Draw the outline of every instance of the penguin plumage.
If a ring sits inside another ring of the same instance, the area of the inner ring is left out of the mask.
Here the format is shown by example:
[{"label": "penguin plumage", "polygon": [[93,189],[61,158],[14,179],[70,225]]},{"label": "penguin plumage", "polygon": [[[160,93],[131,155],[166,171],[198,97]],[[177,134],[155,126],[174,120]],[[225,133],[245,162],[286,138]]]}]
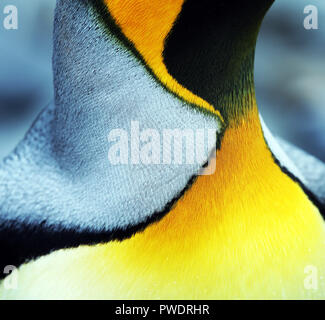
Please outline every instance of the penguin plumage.
[{"label": "penguin plumage", "polygon": [[[0,258],[0,267],[11,265],[20,266],[18,290],[8,291],[0,283],[0,298],[171,299],[264,299],[325,298],[325,282],[321,275],[325,270],[325,228],[322,215],[325,203],[325,164],[286,143],[273,137],[261,119],[256,105],[253,76],[254,54],[259,27],[273,0],[240,1],[233,4],[229,1],[167,0],[163,3],[151,0],[58,0],[55,21],[53,69],[54,73],[55,101],[44,110],[15,151],[4,160],[0,167],[0,241],[3,252]],[[194,129],[212,130],[218,139],[207,146],[206,158],[197,163],[182,166],[154,164],[111,165],[107,159],[108,145],[107,134],[116,129],[131,130],[132,121],[137,121],[143,129],[153,128],[159,132],[169,129]],[[311,265],[317,269],[320,277],[317,291],[304,287],[305,269]],[[200,175],[210,168],[216,169],[211,174]]]}]

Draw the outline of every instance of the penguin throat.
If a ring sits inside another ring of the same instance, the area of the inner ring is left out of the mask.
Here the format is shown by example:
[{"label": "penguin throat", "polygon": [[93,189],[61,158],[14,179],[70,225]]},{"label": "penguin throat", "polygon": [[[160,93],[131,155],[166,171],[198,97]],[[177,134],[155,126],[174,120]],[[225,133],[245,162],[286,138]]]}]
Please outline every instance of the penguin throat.
[{"label": "penguin throat", "polygon": [[248,110],[255,106],[254,79],[253,73],[254,65],[255,47],[259,29],[265,14],[274,0],[239,1],[235,4],[229,1],[204,1],[186,1],[178,18],[166,41],[164,53],[164,60],[170,74],[187,89],[209,102],[215,109],[219,110],[226,122],[237,121],[240,116],[247,114]]}]

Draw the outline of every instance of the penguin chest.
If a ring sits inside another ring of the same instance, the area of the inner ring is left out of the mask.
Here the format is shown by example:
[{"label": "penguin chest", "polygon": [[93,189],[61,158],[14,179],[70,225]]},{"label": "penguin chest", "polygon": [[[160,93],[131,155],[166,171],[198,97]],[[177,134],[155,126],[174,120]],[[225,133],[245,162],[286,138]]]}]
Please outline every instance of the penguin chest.
[{"label": "penguin chest", "polygon": [[307,201],[302,190],[288,178],[288,185],[295,189],[296,193],[283,194],[283,190],[269,186],[260,188],[255,194],[249,185],[222,191],[211,184],[211,176],[202,176],[179,201],[173,210],[162,219],[132,237],[121,242],[116,241],[96,246],[85,246],[74,249],[60,250],[21,267],[19,271],[19,285],[16,291],[10,292],[0,289],[1,294],[5,297],[25,298],[124,299],[290,299],[325,298],[325,284],[323,279],[325,268],[325,230],[323,221],[318,211],[311,202]]},{"label": "penguin chest", "polygon": [[[261,136],[256,138],[256,129],[250,127],[243,128],[247,141],[242,142],[243,133],[237,129],[227,131],[214,164],[216,169],[213,174],[199,177],[168,214],[159,221],[150,225],[143,231],[124,241],[57,251],[21,267],[19,271],[19,289],[11,293],[0,288],[0,295],[22,298],[145,299],[292,299],[325,298],[325,231],[324,222],[319,212],[300,187],[276,165]],[[254,150],[254,155],[248,155],[246,150]]]}]

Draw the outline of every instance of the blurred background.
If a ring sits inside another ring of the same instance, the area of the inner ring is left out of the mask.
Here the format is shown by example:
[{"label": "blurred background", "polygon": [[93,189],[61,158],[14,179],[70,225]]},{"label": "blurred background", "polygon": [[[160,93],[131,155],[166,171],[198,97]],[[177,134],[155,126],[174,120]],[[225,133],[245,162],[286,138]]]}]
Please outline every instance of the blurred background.
[{"label": "blurred background", "polygon": [[[284,138],[312,154],[325,161],[325,0],[276,0],[274,5],[266,17],[258,40],[255,71],[256,86],[258,103],[264,120],[274,133]],[[318,8],[319,18],[319,30],[306,30],[302,24],[306,16],[303,12],[306,5],[313,5]]]},{"label": "blurred background", "polygon": [[[281,136],[325,161],[325,0],[277,0],[264,22],[258,41],[256,61],[256,81],[257,97],[261,112],[265,121],[274,134]],[[53,98],[51,63],[52,47],[52,29],[55,0],[0,0],[0,160],[11,151],[24,135],[41,109],[47,105]],[[4,16],[3,11],[4,5],[17,5],[19,16],[19,30],[4,30],[2,22]],[[303,26],[304,14],[304,7],[311,4],[317,6],[319,13],[319,30],[305,30]]]}]

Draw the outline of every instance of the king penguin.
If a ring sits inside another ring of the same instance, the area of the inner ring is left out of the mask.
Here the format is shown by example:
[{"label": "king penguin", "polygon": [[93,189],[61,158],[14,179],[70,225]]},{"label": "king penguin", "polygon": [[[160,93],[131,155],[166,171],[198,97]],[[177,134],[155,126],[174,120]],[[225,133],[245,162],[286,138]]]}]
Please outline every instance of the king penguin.
[{"label": "king penguin", "polygon": [[[325,164],[284,141],[274,138],[263,122],[256,104],[253,73],[255,47],[260,25],[273,0],[185,0],[58,0],[55,15],[53,68],[55,95],[54,102],[44,109],[22,141],[0,165],[0,271],[10,264],[17,267],[17,289],[11,290],[6,287],[6,277],[0,284],[0,298],[5,299],[325,299],[325,227],[323,218],[325,199]],[[217,139],[207,144],[207,157],[186,165],[143,163],[113,164],[108,161],[108,133],[117,129],[130,133],[132,121],[138,123],[137,130],[154,129],[160,133],[167,129],[212,131]]]}]

